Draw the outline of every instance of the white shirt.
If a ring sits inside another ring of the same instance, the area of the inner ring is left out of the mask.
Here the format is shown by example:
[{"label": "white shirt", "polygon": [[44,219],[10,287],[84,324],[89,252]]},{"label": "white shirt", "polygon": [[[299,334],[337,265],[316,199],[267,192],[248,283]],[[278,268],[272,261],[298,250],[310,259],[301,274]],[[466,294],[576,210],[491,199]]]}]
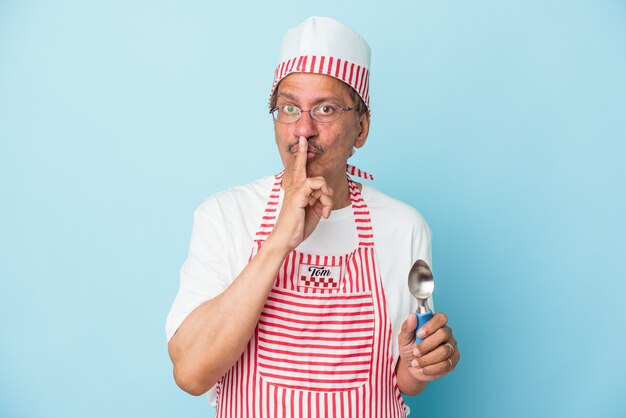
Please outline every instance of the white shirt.
[{"label": "white shirt", "polygon": [[[246,266],[251,252],[254,235],[259,228],[261,220],[274,180],[274,176],[266,176],[247,185],[234,187],[209,197],[196,209],[188,257],[180,270],[180,288],[169,313],[166,324],[166,336],[169,341],[185,318],[199,305],[224,291]],[[421,258],[431,266],[431,231],[423,218],[415,209],[364,184],[361,193],[371,213],[375,249],[393,331],[392,346],[395,366],[399,353],[397,338],[402,323],[417,306],[415,300],[409,292],[407,282],[408,273],[414,261]],[[302,252],[344,255],[354,250],[358,244],[356,231],[351,205],[332,212],[329,219],[322,219],[314,231],[297,249]],[[209,393],[209,400],[215,400],[214,387]],[[278,210],[282,207],[283,193],[281,189]],[[431,299],[429,306],[433,307]]]}]

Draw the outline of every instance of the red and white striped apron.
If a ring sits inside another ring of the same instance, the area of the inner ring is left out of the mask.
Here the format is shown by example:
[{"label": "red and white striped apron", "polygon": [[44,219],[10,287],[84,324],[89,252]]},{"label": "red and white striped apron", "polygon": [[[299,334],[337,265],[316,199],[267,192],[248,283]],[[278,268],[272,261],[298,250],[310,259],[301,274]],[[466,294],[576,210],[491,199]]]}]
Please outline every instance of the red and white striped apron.
[{"label": "red and white striped apron", "polygon": [[[356,184],[349,178],[349,188],[359,244],[355,250],[345,255],[323,255],[305,254],[295,250],[285,259],[264,307],[255,332],[241,358],[223,377],[217,385],[217,417],[279,417],[283,418],[300,417],[406,417],[405,405],[396,383],[392,354],[392,329],[375,254],[373,233],[369,211]],[[274,226],[283,173],[276,176],[254,244],[250,259],[255,255]]]}]

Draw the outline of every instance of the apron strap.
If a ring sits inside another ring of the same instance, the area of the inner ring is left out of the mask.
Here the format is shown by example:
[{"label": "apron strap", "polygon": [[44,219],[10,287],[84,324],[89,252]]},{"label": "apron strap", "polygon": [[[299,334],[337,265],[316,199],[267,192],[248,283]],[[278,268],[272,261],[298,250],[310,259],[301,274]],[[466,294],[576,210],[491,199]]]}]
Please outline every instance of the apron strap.
[{"label": "apron strap", "polygon": [[352,175],[354,175],[361,178],[369,180],[374,180],[374,176],[352,165],[348,164],[346,166],[346,172]]},{"label": "apron strap", "polygon": [[270,192],[270,193],[263,215],[261,224],[255,235],[254,241],[259,245],[261,245],[273,230],[278,213],[277,210],[281,188],[282,180],[284,174],[284,170],[275,175],[275,180]]},{"label": "apron strap", "polygon": [[373,226],[372,228],[370,210],[365,202],[357,185],[350,177],[349,180],[349,190],[355,225],[358,237],[358,243],[359,247],[373,247],[374,245]]}]

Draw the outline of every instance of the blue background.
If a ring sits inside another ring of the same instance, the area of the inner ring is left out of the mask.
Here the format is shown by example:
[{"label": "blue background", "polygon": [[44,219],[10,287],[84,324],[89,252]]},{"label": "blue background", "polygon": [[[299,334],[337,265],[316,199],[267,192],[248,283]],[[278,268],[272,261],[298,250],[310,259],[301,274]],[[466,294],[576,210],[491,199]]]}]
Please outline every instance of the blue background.
[{"label": "blue background", "polygon": [[373,118],[370,139],[353,161],[378,177],[374,186],[419,208],[433,229],[437,308],[449,315],[463,355],[457,370],[409,401],[415,417],[626,417],[624,296],[626,184],[626,2],[617,0],[455,1],[372,2],[352,1],[213,3],[202,1],[0,1],[0,417],[212,417],[205,397],[194,398],[178,389],[172,379],[164,332],[165,317],[178,288],[178,271],[186,256],[194,210],[207,195],[281,169],[266,104],[283,32],[311,15],[332,15],[361,33],[373,49],[371,88]]}]

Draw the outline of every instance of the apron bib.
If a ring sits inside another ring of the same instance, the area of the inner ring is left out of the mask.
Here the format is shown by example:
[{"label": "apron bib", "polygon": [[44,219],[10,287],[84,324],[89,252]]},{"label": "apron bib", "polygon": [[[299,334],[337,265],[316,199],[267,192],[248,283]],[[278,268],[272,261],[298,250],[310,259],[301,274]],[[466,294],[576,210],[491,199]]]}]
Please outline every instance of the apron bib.
[{"label": "apron bib", "polygon": [[[358,247],[348,254],[336,255],[307,254],[294,250],[286,258],[280,269],[262,312],[255,332],[238,362],[217,383],[217,417],[285,417],[406,417],[406,408],[396,382],[391,346],[392,330],[376,259],[370,213],[356,184],[348,177],[351,202],[358,239]],[[256,254],[274,226],[283,173],[276,176],[259,229],[256,234],[250,259]],[[347,172],[371,178],[368,174],[348,165]]]}]

